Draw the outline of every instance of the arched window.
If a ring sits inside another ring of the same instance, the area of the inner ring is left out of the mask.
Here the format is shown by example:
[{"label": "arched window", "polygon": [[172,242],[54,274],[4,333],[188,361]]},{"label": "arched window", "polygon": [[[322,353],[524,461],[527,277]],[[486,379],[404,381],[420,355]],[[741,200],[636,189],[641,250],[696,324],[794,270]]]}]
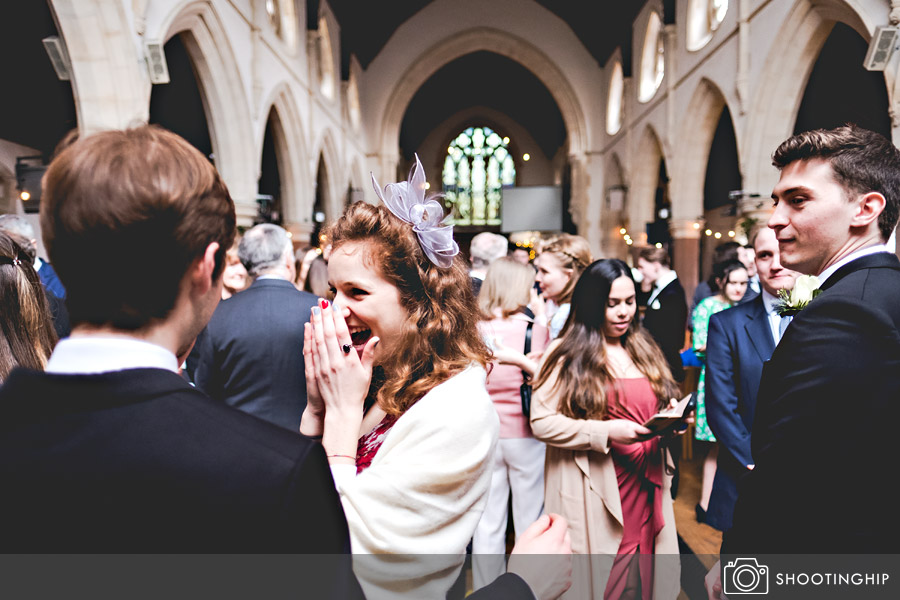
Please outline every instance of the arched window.
[{"label": "arched window", "polygon": [[687,32],[687,41],[686,46],[689,51],[695,51],[701,49],[711,40],[714,33],[722,23],[728,10],[728,0],[690,0],[688,7]]},{"label": "arched window", "polygon": [[653,98],[663,79],[665,67],[664,42],[662,24],[658,14],[652,11],[648,21],[641,58],[641,69],[638,100],[642,102],[647,102]]},{"label": "arched window", "polygon": [[623,71],[621,62],[617,60],[613,67],[609,82],[606,129],[608,134],[612,135],[618,132],[621,128],[623,119],[624,83]]},{"label": "arched window", "polygon": [[332,100],[334,96],[334,64],[330,33],[325,16],[324,15],[319,18],[318,29],[319,34],[317,47],[318,55],[318,71],[320,89],[323,95]]},{"label": "arched window", "polygon": [[508,150],[509,138],[501,136],[488,127],[469,127],[458,135],[450,144],[444,163],[442,178],[445,205],[450,209],[452,222],[456,225],[499,225],[502,196],[502,188],[514,186],[516,174],[514,162]]},{"label": "arched window", "polygon": [[265,5],[266,12],[270,25],[278,36],[292,49],[296,48],[297,36],[297,16],[293,0],[266,0]]},{"label": "arched window", "polygon": [[351,72],[349,78],[347,86],[347,97],[348,111],[351,124],[354,130],[359,130],[361,122],[361,111],[357,78],[355,73]]}]

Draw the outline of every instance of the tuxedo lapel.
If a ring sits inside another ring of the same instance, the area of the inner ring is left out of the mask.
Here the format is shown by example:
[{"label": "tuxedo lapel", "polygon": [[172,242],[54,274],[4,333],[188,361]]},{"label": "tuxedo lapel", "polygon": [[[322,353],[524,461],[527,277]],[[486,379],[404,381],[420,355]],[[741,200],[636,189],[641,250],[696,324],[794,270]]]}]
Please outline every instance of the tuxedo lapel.
[{"label": "tuxedo lapel", "polygon": [[859,270],[871,268],[888,268],[900,270],[900,261],[896,255],[888,252],[881,252],[856,259],[843,266],[834,273],[822,284],[821,289],[826,290],[848,275]]},{"label": "tuxedo lapel", "polygon": [[747,318],[744,329],[751,343],[762,361],[765,362],[771,357],[775,347],[775,343],[769,326],[768,319],[761,296],[755,302],[753,310],[747,314]]}]

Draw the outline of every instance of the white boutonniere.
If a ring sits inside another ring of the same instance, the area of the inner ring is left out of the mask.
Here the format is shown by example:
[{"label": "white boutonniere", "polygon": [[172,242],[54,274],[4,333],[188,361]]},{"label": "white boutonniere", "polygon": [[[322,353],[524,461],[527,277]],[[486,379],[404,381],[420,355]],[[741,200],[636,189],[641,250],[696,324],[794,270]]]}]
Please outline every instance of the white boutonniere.
[{"label": "white boutonniere", "polygon": [[812,275],[804,275],[797,278],[792,290],[782,289],[778,291],[779,302],[776,304],[775,309],[780,316],[792,316],[797,314],[821,293],[820,285],[817,277]]}]

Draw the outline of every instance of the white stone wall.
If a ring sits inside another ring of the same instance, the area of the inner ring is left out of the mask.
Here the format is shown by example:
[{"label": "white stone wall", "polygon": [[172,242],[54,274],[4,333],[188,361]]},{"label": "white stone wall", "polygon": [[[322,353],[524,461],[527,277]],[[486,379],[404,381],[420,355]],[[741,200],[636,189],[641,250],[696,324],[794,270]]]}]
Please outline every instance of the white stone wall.
[{"label": "white stone wall", "polygon": [[312,229],[311,213],[315,195],[316,170],[321,152],[328,171],[327,212],[331,218],[340,212],[352,179],[360,180],[351,167],[365,161],[367,143],[350,122],[340,70],[340,29],[327,2],[320,2],[320,12],[329,24],[335,92],[330,99],[321,92],[315,55],[317,31],[306,31],[306,3],[301,0],[281,0],[294,3],[295,15],[292,34],[279,37],[269,22],[264,2],[253,0],[51,0],[51,6],[73,63],[73,88],[79,125],[83,132],[125,127],[148,119],[151,85],[144,55],[144,44],[149,41],[165,42],[182,33],[199,81],[217,165],[235,200],[240,224],[250,225],[256,210],[256,198],[264,135],[270,112],[275,109],[278,126],[275,133],[286,223],[300,242]]}]

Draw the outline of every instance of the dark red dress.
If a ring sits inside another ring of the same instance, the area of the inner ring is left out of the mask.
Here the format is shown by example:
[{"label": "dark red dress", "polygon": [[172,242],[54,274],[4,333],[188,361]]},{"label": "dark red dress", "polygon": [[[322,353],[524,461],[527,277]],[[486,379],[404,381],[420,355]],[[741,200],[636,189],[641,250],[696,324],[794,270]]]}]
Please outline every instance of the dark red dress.
[{"label": "dark red dress", "polygon": [[381,446],[386,436],[398,418],[394,416],[387,415],[382,420],[374,429],[364,436],[359,439],[356,459],[357,475],[370,466],[374,458]]},{"label": "dark red dress", "polygon": [[[630,444],[611,443],[611,454],[614,462],[623,513],[623,536],[610,575],[604,597],[610,599],[634,597],[635,587],[639,577],[641,597],[646,600],[653,597],[653,569],[656,537],[664,526],[662,502],[663,468],[659,437],[647,441]],[[617,379],[609,392],[608,413],[610,419],[623,419],[643,423],[658,411],[658,401],[647,378]],[[631,568],[639,567],[639,574],[631,573]]]}]

